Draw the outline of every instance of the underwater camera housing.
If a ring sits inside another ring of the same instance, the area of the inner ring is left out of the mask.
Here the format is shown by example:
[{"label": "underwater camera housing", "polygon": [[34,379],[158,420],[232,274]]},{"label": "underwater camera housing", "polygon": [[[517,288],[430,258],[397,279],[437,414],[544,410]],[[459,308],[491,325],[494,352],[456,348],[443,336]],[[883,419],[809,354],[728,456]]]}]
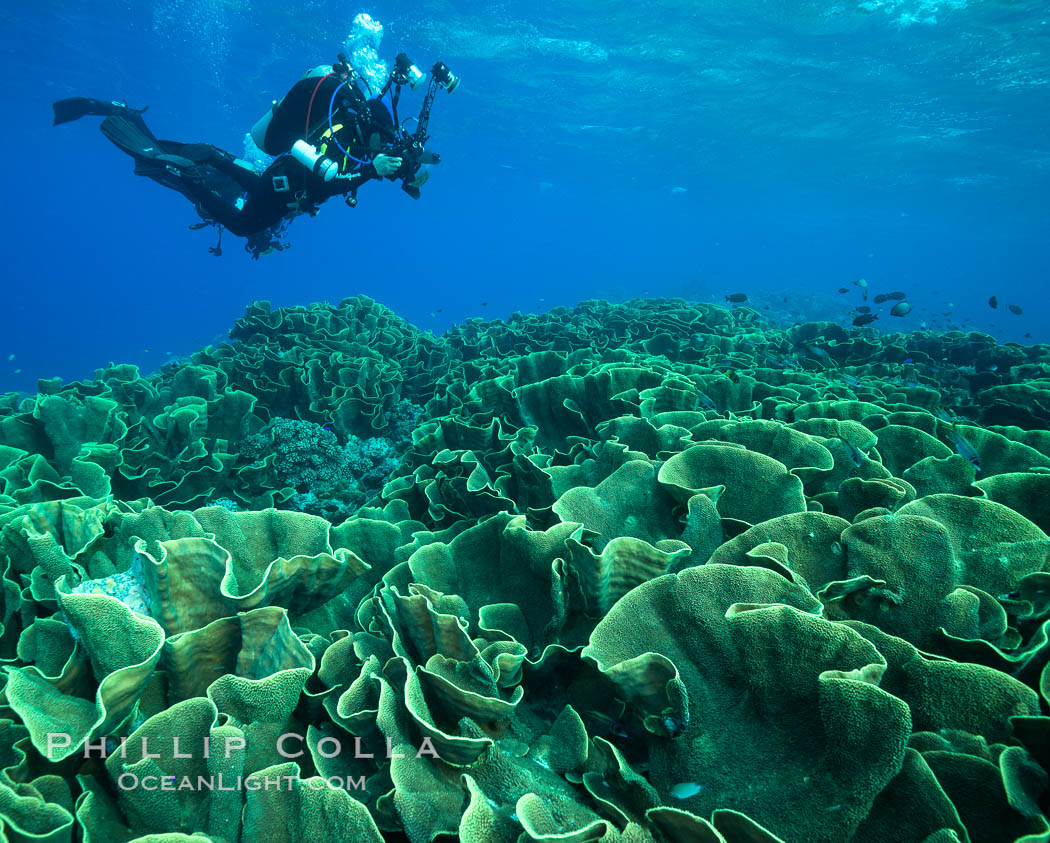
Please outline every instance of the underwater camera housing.
[{"label": "underwater camera housing", "polygon": [[421,142],[410,136],[396,142],[386,153],[402,159],[402,165],[393,175],[393,179],[402,181],[401,187],[403,191],[415,199],[421,198],[419,188],[410,184],[414,179],[422,166],[428,164],[435,164],[440,162],[440,155],[434,152],[426,151]]},{"label": "underwater camera housing", "polygon": [[420,196],[419,187],[411,185],[422,165],[439,163],[441,157],[436,153],[427,151],[424,146],[429,139],[427,131],[434,98],[439,87],[451,93],[460,85],[460,78],[454,75],[445,63],[437,61],[431,70],[431,80],[416,122],[416,130],[409,135],[398,120],[397,110],[400,88],[406,84],[414,89],[424,77],[416,65],[404,52],[397,57],[384,93],[392,86],[396,88],[392,99],[394,121],[397,128],[397,138],[383,150],[385,154],[402,158],[402,165],[390,178],[401,181],[403,191],[417,200]]}]

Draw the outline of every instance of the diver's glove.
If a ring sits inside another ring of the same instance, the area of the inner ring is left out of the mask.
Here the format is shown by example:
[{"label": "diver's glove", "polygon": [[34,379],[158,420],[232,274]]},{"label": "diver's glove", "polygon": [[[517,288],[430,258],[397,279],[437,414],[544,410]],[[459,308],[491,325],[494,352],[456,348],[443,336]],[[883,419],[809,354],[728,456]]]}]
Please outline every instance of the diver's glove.
[{"label": "diver's glove", "polygon": [[391,156],[380,153],[373,159],[372,164],[378,176],[382,177],[394,175],[401,167],[403,163],[403,158]]}]

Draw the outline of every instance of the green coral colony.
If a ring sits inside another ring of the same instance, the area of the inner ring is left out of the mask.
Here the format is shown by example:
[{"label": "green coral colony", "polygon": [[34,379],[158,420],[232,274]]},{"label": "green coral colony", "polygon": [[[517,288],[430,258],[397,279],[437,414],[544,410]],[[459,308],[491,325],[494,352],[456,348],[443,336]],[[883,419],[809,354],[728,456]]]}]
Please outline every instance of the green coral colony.
[{"label": "green coral colony", "polygon": [[819,323],[777,329],[751,310],[673,300],[597,301],[492,323],[474,319],[436,338],[363,296],[329,307],[251,307],[225,342],[143,378],[134,366],[110,366],[86,382],[41,381],[39,396],[0,396],[0,547],[4,681],[0,729],[0,816],[6,841],[570,841],[1045,841],[1050,751],[1050,537],[1050,353],[964,333],[884,335]]}]

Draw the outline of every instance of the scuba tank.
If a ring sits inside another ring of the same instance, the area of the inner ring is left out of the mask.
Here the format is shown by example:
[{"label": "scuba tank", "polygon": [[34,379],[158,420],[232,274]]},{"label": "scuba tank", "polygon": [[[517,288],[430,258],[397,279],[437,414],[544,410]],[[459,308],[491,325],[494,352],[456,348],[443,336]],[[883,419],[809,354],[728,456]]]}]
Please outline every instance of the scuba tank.
[{"label": "scuba tank", "polygon": [[265,152],[266,142],[266,133],[272,120],[273,116],[280,104],[280,101],[274,100],[269,110],[254,124],[250,130],[250,136],[257,147]]},{"label": "scuba tank", "polygon": [[[276,114],[284,102],[285,98],[272,101],[271,107],[267,111],[251,128],[250,135],[254,143],[268,155],[278,155],[288,151],[287,149],[267,148],[267,133]],[[309,70],[301,77],[300,82],[309,79],[318,79],[332,73],[333,69],[332,65],[319,65]]]}]

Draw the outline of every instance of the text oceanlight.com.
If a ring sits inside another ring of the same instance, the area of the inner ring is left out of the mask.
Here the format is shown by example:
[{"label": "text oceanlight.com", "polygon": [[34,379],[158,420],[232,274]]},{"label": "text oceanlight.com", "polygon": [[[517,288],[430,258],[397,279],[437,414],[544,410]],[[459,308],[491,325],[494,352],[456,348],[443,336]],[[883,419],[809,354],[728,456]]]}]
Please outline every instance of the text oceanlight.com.
[{"label": "text oceanlight.com", "polygon": [[[123,790],[143,789],[148,791],[209,790],[225,791],[246,790],[293,790],[298,787],[365,790],[366,776],[340,776],[300,778],[292,775],[269,775],[266,770],[246,776],[220,773],[201,775],[142,775],[126,772],[117,777],[117,786]],[[229,759],[246,749],[247,743],[243,737],[231,736],[212,740],[209,735],[192,742],[181,743],[178,737],[171,738],[170,745],[161,748],[155,738],[152,745],[147,737],[132,740],[126,737],[100,738],[94,742],[85,741],[81,750],[83,758],[130,757],[135,763],[141,759]],[[360,737],[354,737],[352,746],[346,746],[336,737],[324,736],[312,747],[318,755],[327,759],[346,756],[358,759],[396,759],[428,757],[437,758],[438,754],[428,737],[424,737],[419,747],[412,749],[402,746],[395,749],[390,738],[386,740],[385,752],[370,752],[363,746]],[[282,758],[293,760],[305,756],[305,736],[286,732],[276,739],[275,750]],[[67,733],[47,733],[47,758],[55,760],[57,753],[66,758],[65,751],[73,746],[72,736]]]}]

